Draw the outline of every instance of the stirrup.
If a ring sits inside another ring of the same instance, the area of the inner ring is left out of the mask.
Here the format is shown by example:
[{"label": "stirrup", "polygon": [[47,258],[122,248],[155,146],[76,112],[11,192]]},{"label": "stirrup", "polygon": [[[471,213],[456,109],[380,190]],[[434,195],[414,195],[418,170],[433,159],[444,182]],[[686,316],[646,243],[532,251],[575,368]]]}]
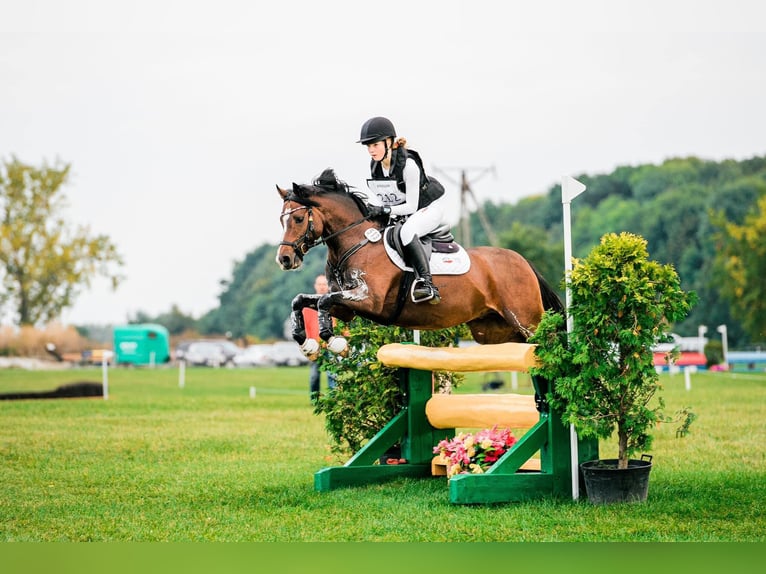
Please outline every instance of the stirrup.
[{"label": "stirrup", "polygon": [[[412,302],[416,304],[425,302],[429,302],[432,304],[438,304],[440,301],[440,295],[437,288],[423,279],[422,278],[418,278],[412,283],[410,295]],[[424,288],[428,290],[427,294],[418,296],[415,292],[416,291]]]}]

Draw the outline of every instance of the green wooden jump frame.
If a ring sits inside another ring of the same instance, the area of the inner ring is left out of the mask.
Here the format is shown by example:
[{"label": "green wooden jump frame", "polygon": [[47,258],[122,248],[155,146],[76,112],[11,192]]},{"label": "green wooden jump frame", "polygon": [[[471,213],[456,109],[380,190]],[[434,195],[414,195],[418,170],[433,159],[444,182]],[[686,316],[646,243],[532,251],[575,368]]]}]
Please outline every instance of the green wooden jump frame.
[{"label": "green wooden jump frame", "polygon": [[[511,502],[548,497],[566,497],[571,495],[571,448],[569,428],[562,423],[559,414],[550,409],[544,398],[550,387],[546,380],[532,376],[539,419],[504,455],[483,474],[462,474],[453,476],[449,481],[449,499],[452,504],[479,504]],[[431,477],[433,449],[442,439],[455,437],[455,429],[437,429],[431,425],[426,415],[426,404],[433,394],[432,371],[404,366],[400,363],[400,381],[405,392],[406,404],[401,411],[362,448],[342,466],[325,468],[314,474],[315,490],[322,492],[348,487],[378,483],[402,477],[415,478]],[[598,459],[598,440],[581,438],[578,442],[578,462]],[[376,463],[395,444],[401,445],[401,455],[408,463],[393,465]],[[449,369],[449,362],[439,361],[447,371],[527,370],[484,368],[480,364]],[[540,471],[521,470],[521,466],[539,451],[540,455]],[[511,345],[520,345],[509,343],[501,345],[485,345],[483,351],[501,353]],[[450,349],[458,352],[466,349]]]}]

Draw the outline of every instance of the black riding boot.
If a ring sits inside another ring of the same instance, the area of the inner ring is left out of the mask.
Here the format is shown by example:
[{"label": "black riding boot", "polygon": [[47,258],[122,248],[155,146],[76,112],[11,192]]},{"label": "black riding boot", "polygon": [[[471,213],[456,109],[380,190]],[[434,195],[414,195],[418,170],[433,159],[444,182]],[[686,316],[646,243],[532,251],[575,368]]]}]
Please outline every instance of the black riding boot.
[{"label": "black riding boot", "polygon": [[438,290],[433,283],[428,260],[424,248],[419,239],[418,236],[414,236],[410,244],[403,246],[409,263],[414,269],[416,277],[412,290],[412,298],[415,303],[428,301],[432,304],[436,304],[440,302],[440,295]]}]

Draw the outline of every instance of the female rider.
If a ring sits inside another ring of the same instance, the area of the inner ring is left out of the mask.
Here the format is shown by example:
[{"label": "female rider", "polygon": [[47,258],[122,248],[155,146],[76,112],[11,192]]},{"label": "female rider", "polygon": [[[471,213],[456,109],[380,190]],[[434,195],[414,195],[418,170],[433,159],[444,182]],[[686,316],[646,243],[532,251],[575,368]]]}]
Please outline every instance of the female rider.
[{"label": "female rider", "polygon": [[373,117],[363,124],[358,142],[366,146],[371,157],[371,188],[375,190],[375,182],[394,180],[397,185],[388,187],[385,192],[377,194],[382,205],[368,205],[371,216],[385,215],[406,220],[402,227],[400,236],[407,262],[414,270],[417,278],[413,286],[412,297],[415,303],[429,301],[432,305],[440,302],[440,294],[432,280],[429,261],[420,238],[445,225],[444,188],[438,181],[426,175],[419,154],[406,148],[406,138],[397,139],[395,129],[391,121],[384,117]]}]

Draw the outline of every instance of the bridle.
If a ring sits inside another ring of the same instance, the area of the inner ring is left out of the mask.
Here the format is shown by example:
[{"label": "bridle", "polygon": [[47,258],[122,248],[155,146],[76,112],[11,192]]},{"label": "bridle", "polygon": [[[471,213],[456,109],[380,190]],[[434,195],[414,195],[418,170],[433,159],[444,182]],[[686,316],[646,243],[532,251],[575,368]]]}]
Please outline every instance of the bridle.
[{"label": "bridle", "polygon": [[[280,219],[284,222],[293,213],[302,210],[307,210],[308,224],[302,237],[295,242],[280,241],[279,245],[291,247],[295,252],[296,256],[302,261],[304,256],[313,247],[322,242],[320,237],[318,242],[313,236],[315,232],[312,207],[300,205],[299,206],[282,212]],[[291,200],[288,199],[284,201],[286,203]]]},{"label": "bridle", "polygon": [[[313,216],[313,210],[311,206],[304,205],[300,205],[282,212],[280,219],[284,221],[286,217],[297,211],[306,210],[307,212],[308,223],[304,235],[294,242],[282,241],[278,245],[291,247],[294,251],[297,257],[302,261],[307,252],[318,245],[325,244],[329,240],[340,235],[372,218],[370,214],[325,237],[316,237]],[[366,238],[345,252],[340,259],[339,268],[343,264],[357,251],[370,241]],[[293,200],[288,197],[285,201],[286,203]]]}]

